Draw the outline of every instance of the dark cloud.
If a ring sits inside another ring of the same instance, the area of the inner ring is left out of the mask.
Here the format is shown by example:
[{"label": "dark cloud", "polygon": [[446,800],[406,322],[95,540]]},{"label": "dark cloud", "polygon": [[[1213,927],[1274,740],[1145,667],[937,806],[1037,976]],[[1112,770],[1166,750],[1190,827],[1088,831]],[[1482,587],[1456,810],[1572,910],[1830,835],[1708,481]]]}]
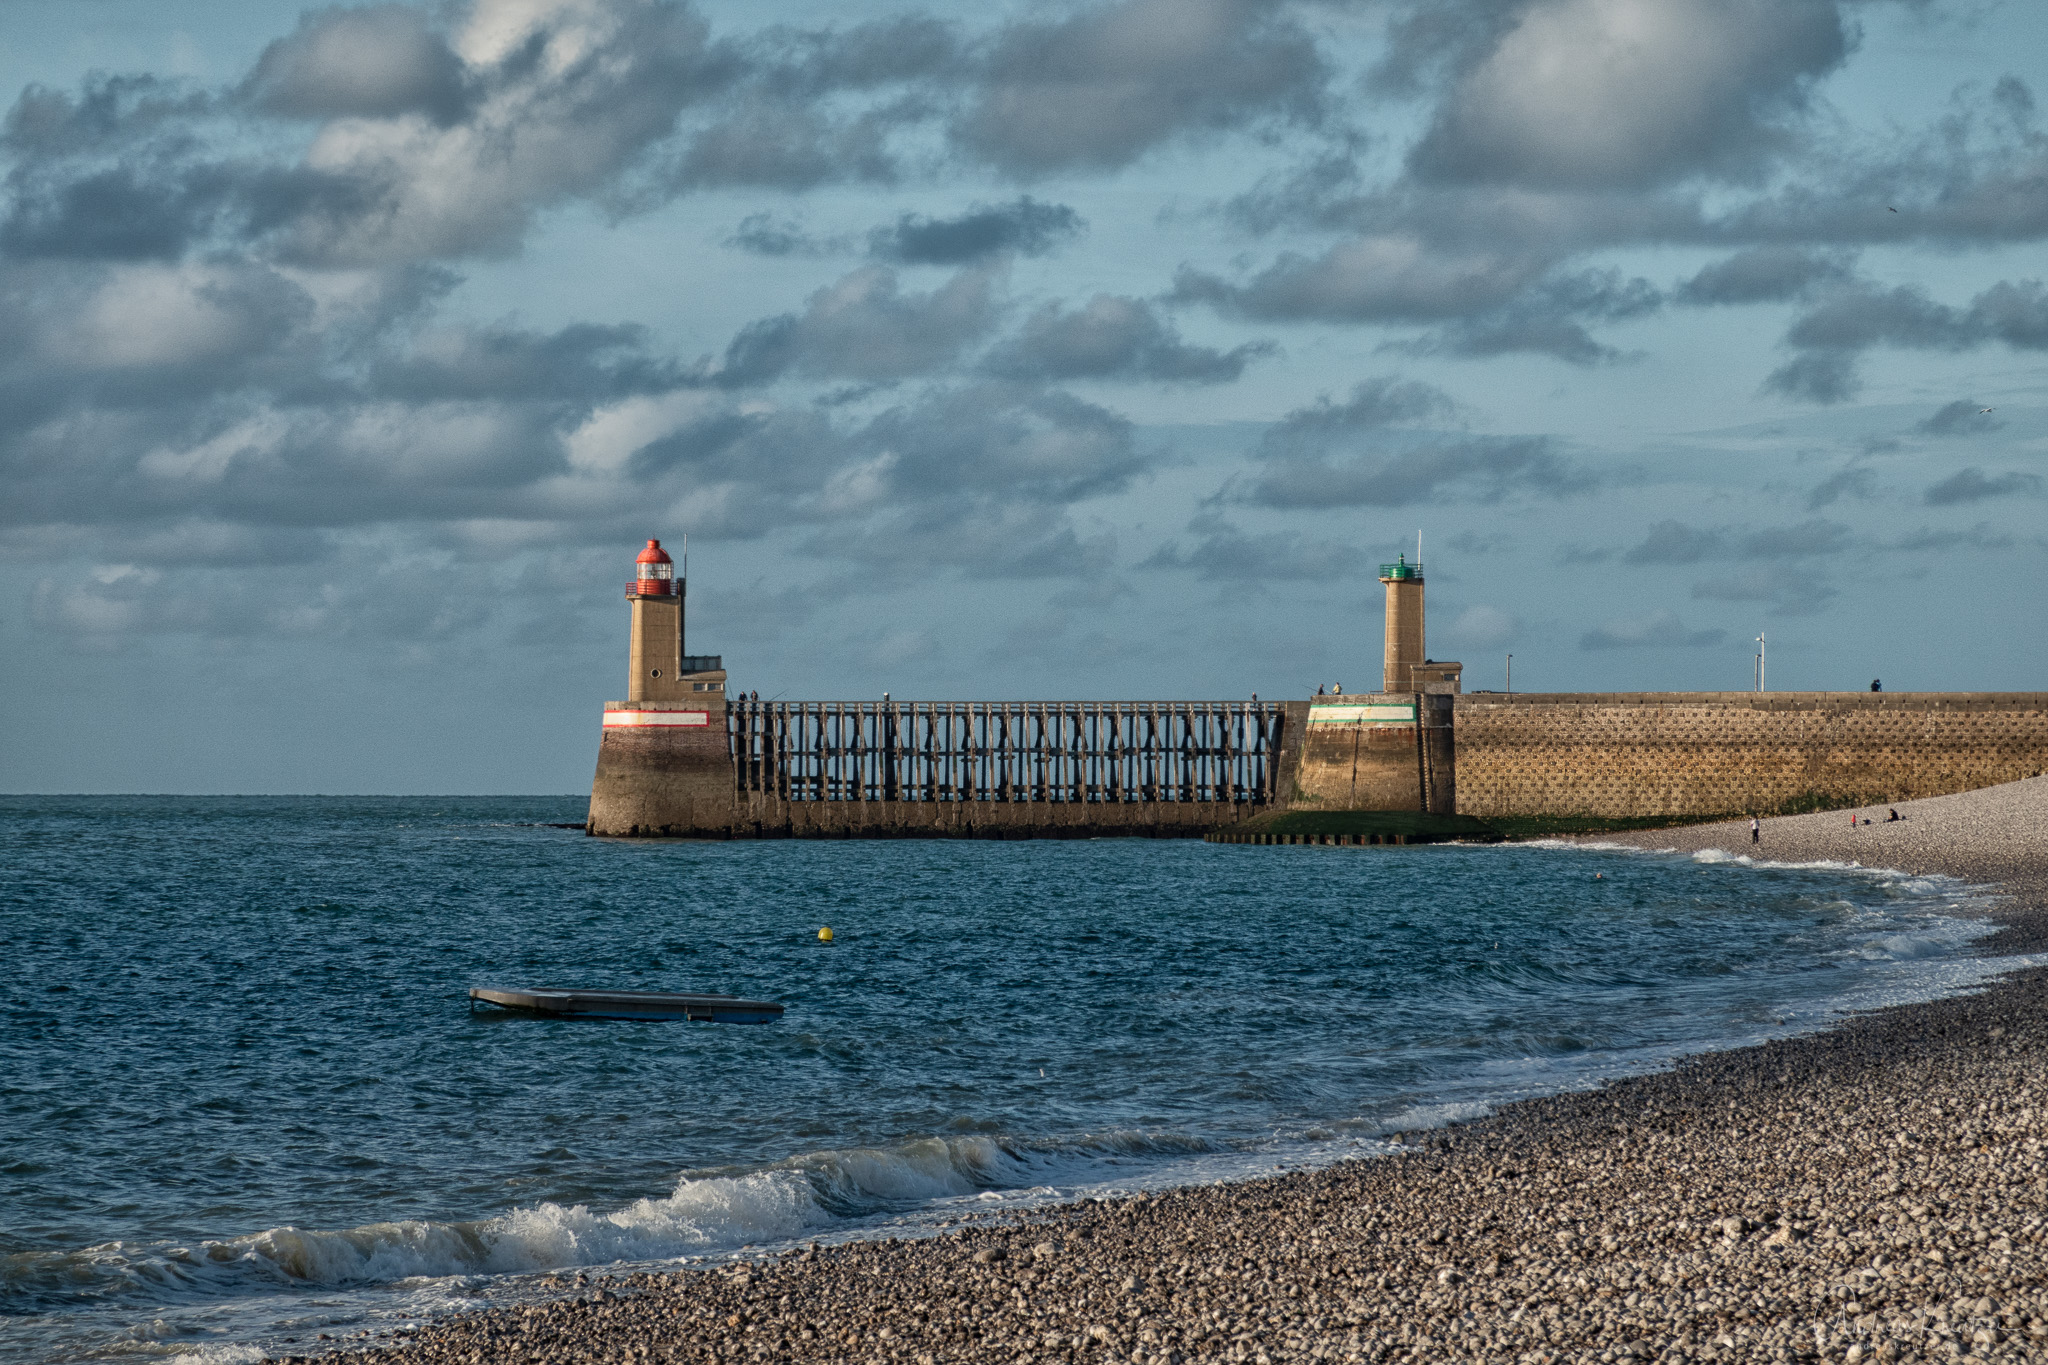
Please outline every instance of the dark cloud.
[{"label": "dark cloud", "polygon": [[1193,572],[1200,578],[1213,581],[1250,582],[1281,580],[1343,580],[1371,571],[1366,555],[1356,544],[1314,538],[1295,532],[1248,533],[1213,511],[1200,514],[1187,527],[1192,541],[1170,540],[1141,563],[1144,568]]},{"label": "dark cloud", "polygon": [[1840,471],[1819,483],[1808,495],[1805,502],[1806,510],[1813,511],[1831,505],[1845,497],[1868,499],[1874,496],[1876,491],[1876,476],[1869,468],[1851,467]]},{"label": "dark cloud", "polygon": [[388,4],[361,8],[327,8],[302,15],[295,33],[266,47],[244,87],[245,96],[262,112],[296,119],[385,118],[419,112],[446,126],[464,116],[466,105],[462,63],[416,7]]},{"label": "dark cloud", "polygon": [[899,170],[887,142],[901,121],[890,110],[870,111],[848,118],[835,118],[820,110],[759,97],[721,114],[720,118],[691,135],[671,181],[675,189],[692,190],[754,186],[800,192],[829,183],[852,181],[884,184],[896,181]]},{"label": "dark cloud", "polygon": [[1817,285],[1843,282],[1850,277],[1850,263],[1839,254],[1775,245],[1750,248],[1704,267],[1678,288],[1673,298],[1692,305],[1715,305],[1786,301],[1801,297]]},{"label": "dark cloud", "polygon": [[1452,324],[1401,348],[1412,352],[1486,356],[1520,352],[1546,354],[1569,363],[1588,365],[1619,360],[1619,352],[1595,340],[1584,324],[1586,320],[1615,321],[1643,316],[1660,308],[1664,296],[1644,278],[1624,278],[1618,270],[1586,270],[1546,280],[1503,308]]},{"label": "dark cloud", "polygon": [[1810,351],[1795,357],[1769,375],[1762,386],[1764,391],[1799,400],[1821,404],[1841,403],[1854,396],[1861,388],[1855,353],[1847,351]]},{"label": "dark cloud", "polygon": [[1833,291],[1793,323],[1785,340],[1803,352],[1766,379],[1765,390],[1812,402],[1834,404],[1857,393],[1856,358],[1863,350],[1882,345],[1905,349],[1965,350],[2000,342],[2017,349],[2048,349],[2048,289],[2040,280],[2001,281],[1960,307],[1939,303],[1918,286],[1879,287],[1863,280]]},{"label": "dark cloud", "polygon": [[206,238],[232,205],[236,188],[233,178],[218,172],[128,164],[74,177],[17,174],[12,181],[13,196],[0,226],[0,251],[13,258],[62,257],[92,260],[176,260],[197,240]]},{"label": "dark cloud", "polygon": [[1930,506],[1947,506],[1999,497],[2040,495],[2045,485],[2041,475],[2023,471],[2011,471],[1996,475],[1989,475],[1982,469],[1973,465],[1927,488],[1922,500]]},{"label": "dark cloud", "polygon": [[1386,455],[1331,459],[1309,456],[1270,460],[1241,493],[1244,500],[1257,505],[1298,510],[1361,506],[1403,506],[1426,502],[1468,501],[1493,502],[1517,493],[1557,497],[1583,492],[1593,485],[1591,476],[1554,452],[1554,442],[1544,437],[1473,437],[1411,446]]},{"label": "dark cloud", "polygon": [[891,486],[912,497],[942,489],[1060,504],[1123,489],[1153,461],[1138,449],[1130,421],[1106,409],[1063,393],[1019,385],[975,384],[941,392],[880,414],[866,428],[860,440],[887,459]]},{"label": "dark cloud", "polygon": [[1861,349],[1884,342],[1909,347],[1951,347],[1960,340],[1956,311],[1933,301],[1919,286],[1902,286],[1887,290],[1866,286],[1840,291],[1796,320],[1786,335],[1790,345],[1812,349]]},{"label": "dark cloud", "polygon": [[1950,402],[1916,425],[1913,430],[1925,435],[1944,436],[1959,436],[1990,433],[2003,427],[2004,423],[1992,416],[1991,410],[1967,398]]},{"label": "dark cloud", "polygon": [[1642,617],[1612,620],[1587,632],[1580,638],[1579,647],[1584,650],[1603,650],[1625,648],[1703,648],[1718,645],[1726,638],[1726,631],[1718,629],[1692,630],[1670,609],[1660,609]]},{"label": "dark cloud", "polygon": [[1439,251],[1417,236],[1362,237],[1339,244],[1315,259],[1288,252],[1240,286],[1195,270],[1182,270],[1175,280],[1174,298],[1182,302],[1207,302],[1230,314],[1260,320],[1359,322],[1433,322],[1488,311],[1507,304],[1537,279],[1549,263],[1548,258],[1482,249]]},{"label": "dark cloud", "polygon": [[1695,599],[1767,603],[1776,615],[1806,615],[1817,611],[1837,595],[1835,590],[1811,572],[1795,574],[1761,565],[1737,569],[1728,575],[1696,583],[1691,590]]},{"label": "dark cloud", "polygon": [[1842,524],[1821,519],[1810,519],[1794,525],[1756,530],[1743,536],[1739,542],[1738,557],[1749,560],[1790,560],[1835,553],[1847,547],[1851,537],[1850,529]]},{"label": "dark cloud", "polygon": [[1030,317],[1019,335],[994,350],[985,363],[992,372],[1012,378],[1061,381],[1082,378],[1145,380],[1173,383],[1221,383],[1238,379],[1250,359],[1271,352],[1271,345],[1250,342],[1227,351],[1185,344],[1170,322],[1163,321],[1146,301],[1100,293],[1083,306],[1071,310],[1058,303],[1044,305]]},{"label": "dark cloud", "polygon": [[442,329],[422,335],[407,352],[379,357],[369,368],[369,393],[417,402],[494,399],[525,402],[549,400],[588,404],[635,394],[667,392],[685,386],[681,366],[649,356],[644,327],[576,324],[545,335],[504,327],[484,329]]},{"label": "dark cloud", "polygon": [[1887,549],[1907,552],[1928,551],[1950,553],[1961,550],[2006,549],[2015,543],[2011,536],[1997,531],[1987,522],[1979,522],[1967,530],[1939,530],[1923,527],[1888,544]]},{"label": "dark cloud", "polygon": [[1745,531],[1694,527],[1671,518],[1652,524],[1643,540],[1623,553],[1622,562],[1639,565],[1682,565],[1717,559],[1766,560],[1788,560],[1835,553],[1846,546],[1851,535],[1845,525],[1816,518],[1793,525]]},{"label": "dark cloud", "polygon": [[986,271],[964,270],[928,294],[905,294],[900,288],[896,272],[885,266],[867,266],[812,294],[803,311],[754,322],[740,332],[729,345],[716,381],[728,387],[765,384],[788,374],[883,383],[932,372],[949,364],[993,327],[1000,312],[994,292],[995,276]]},{"label": "dark cloud", "polygon": [[1383,376],[1357,383],[1343,403],[1333,403],[1326,394],[1311,406],[1291,412],[1265,434],[1262,445],[1269,454],[1326,454],[1359,434],[1390,427],[1448,420],[1457,413],[1457,404],[1441,390],[1426,383]]},{"label": "dark cloud", "polygon": [[881,259],[913,265],[960,265],[1007,253],[1029,256],[1046,255],[1080,234],[1087,224],[1070,206],[1041,203],[1025,196],[1010,204],[975,208],[954,219],[933,219],[905,213],[894,225],[875,229],[870,236],[870,252]]},{"label": "dark cloud", "polygon": [[1550,189],[1639,189],[1702,174],[1745,180],[1789,141],[1787,123],[1804,108],[1814,79],[1841,64],[1851,43],[1833,0],[1550,0],[1525,5],[1493,42],[1461,71],[1408,159],[1411,171],[1422,180],[1499,182]]},{"label": "dark cloud", "polygon": [[1675,520],[1665,520],[1650,526],[1644,540],[1622,554],[1622,561],[1633,564],[1688,564],[1719,556],[1726,552],[1727,538],[1723,532],[1695,528]]},{"label": "dark cloud", "polygon": [[831,254],[847,249],[847,242],[818,238],[807,232],[798,220],[763,211],[746,216],[726,241],[726,245],[758,255],[770,257],[812,256]]},{"label": "dark cloud", "polygon": [[1001,32],[987,49],[968,108],[950,131],[957,147],[1011,175],[1030,178],[1064,170],[1121,168],[1161,144],[1188,134],[1241,128],[1267,121],[1313,123],[1321,114],[1326,67],[1311,36],[1280,8],[1254,0],[1121,0],[1057,20],[1022,22]]}]

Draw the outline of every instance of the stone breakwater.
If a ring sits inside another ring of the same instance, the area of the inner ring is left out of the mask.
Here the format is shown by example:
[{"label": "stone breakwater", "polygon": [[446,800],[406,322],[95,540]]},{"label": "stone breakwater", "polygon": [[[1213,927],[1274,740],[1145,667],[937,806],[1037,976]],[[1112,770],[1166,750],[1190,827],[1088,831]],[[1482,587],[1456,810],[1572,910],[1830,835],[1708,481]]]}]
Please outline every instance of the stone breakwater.
[{"label": "stone breakwater", "polygon": [[[1460,1128],[1409,1135],[1394,1155],[1234,1185],[1191,1188],[984,1222],[934,1239],[847,1244],[706,1271],[585,1281],[578,1298],[492,1309],[438,1321],[407,1340],[341,1343],[391,1365],[483,1365],[487,1362],[1120,1362],[1463,1361],[1478,1362],[2043,1360],[2048,1346],[2048,971],[2030,969],[1973,995],[1870,1013],[1825,1034],[1710,1055],[1599,1090],[1527,1101]],[[1945,799],[1971,833],[1950,843],[1976,853],[1945,860],[1929,834],[1920,870],[2001,874],[2015,893],[2000,946],[2010,951],[2048,944],[2048,918],[2038,894],[2048,843],[2003,837],[1989,822],[2026,831],[2048,811],[2048,781]],[[1663,847],[1684,831],[1656,831],[1641,842]]]}]

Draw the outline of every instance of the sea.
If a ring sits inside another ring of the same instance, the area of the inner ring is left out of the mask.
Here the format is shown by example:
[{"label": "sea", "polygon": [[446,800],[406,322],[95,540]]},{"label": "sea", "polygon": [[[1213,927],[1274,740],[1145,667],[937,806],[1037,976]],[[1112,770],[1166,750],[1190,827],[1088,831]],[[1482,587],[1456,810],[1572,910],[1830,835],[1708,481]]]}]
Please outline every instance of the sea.
[{"label": "sea", "polygon": [[[1196,840],[615,842],[582,834],[583,797],[14,797],[0,809],[0,1360],[234,1362],[360,1343],[463,1307],[563,1292],[564,1275],[694,1265],[815,1241],[923,1233],[992,1213],[1374,1157],[1391,1134],[1457,1122],[1506,1102],[1668,1065],[1684,1055],[1822,1028],[1845,1012],[1968,989],[2012,962],[1976,954],[1981,888],[1878,870],[1556,844],[1338,848],[1211,845]],[[570,1022],[471,1008],[479,984],[718,992],[785,1003],[775,1024]]]}]

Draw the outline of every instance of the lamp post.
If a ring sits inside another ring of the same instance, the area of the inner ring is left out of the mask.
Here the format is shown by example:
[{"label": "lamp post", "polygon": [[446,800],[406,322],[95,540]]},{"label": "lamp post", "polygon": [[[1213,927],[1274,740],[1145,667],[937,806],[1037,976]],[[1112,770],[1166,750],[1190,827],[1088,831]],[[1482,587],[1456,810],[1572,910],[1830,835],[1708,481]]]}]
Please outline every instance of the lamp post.
[{"label": "lamp post", "polygon": [[1766,674],[1766,636],[1761,631],[1756,640],[1760,648],[1757,655],[1756,682],[1756,690],[1760,693],[1766,690],[1765,686]]}]

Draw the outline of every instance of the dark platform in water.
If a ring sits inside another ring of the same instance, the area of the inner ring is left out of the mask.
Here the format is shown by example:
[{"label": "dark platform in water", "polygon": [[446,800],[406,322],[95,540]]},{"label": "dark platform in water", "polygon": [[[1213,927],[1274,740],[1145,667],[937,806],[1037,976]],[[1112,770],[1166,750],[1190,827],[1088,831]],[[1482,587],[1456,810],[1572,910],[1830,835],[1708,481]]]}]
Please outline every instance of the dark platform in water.
[{"label": "dark platform in water", "polygon": [[667,1021],[700,1021],[734,1023],[768,1023],[779,1019],[785,1011],[781,1004],[714,995],[550,989],[514,989],[475,987],[469,991],[472,1009],[478,1001],[512,1010],[564,1018]]}]

